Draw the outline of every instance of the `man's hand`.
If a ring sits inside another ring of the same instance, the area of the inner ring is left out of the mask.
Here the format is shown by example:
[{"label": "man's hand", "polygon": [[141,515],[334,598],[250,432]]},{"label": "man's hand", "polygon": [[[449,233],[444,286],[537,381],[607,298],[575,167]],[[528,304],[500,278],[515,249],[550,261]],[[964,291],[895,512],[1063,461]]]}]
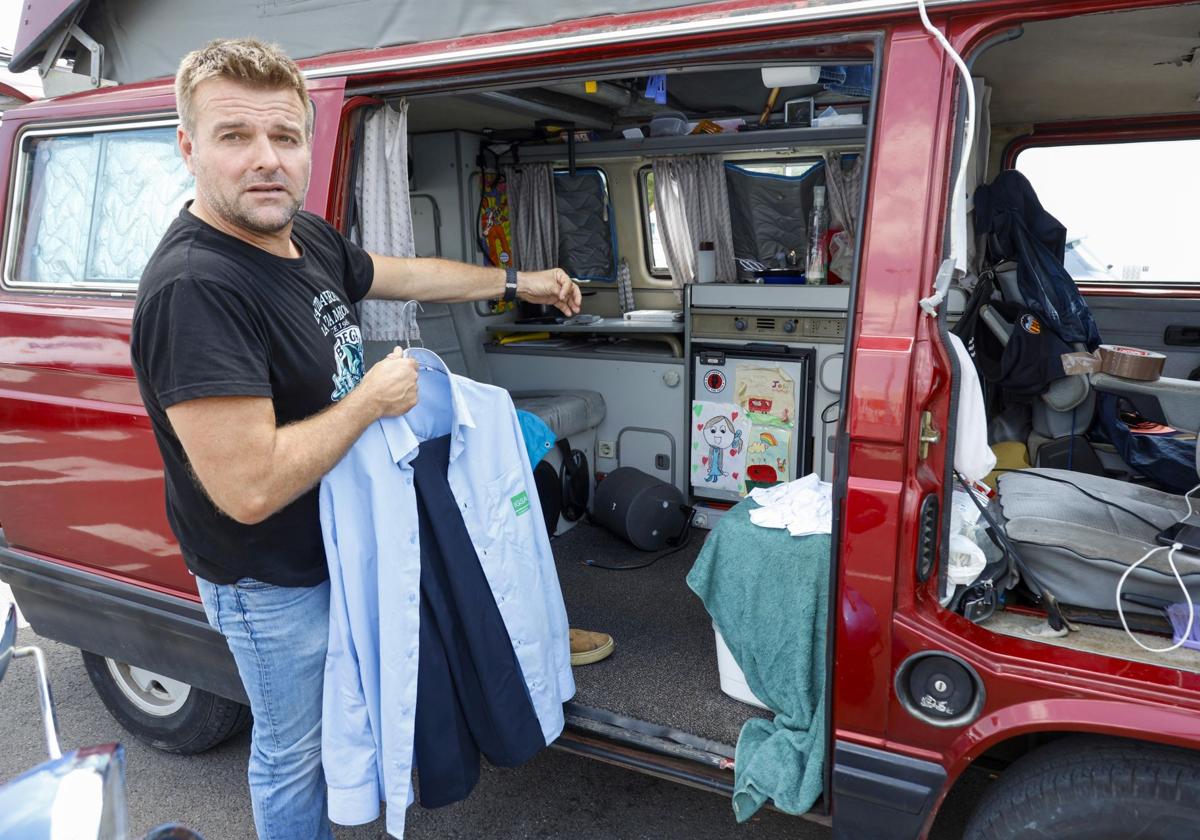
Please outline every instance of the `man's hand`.
[{"label": "man's hand", "polygon": [[579,288],[560,267],[547,270],[534,272],[518,272],[517,296],[528,303],[554,305],[568,317],[579,313],[581,306],[581,294]]},{"label": "man's hand", "polygon": [[418,400],[417,365],[415,360],[405,357],[402,349],[398,348],[368,370],[359,386],[360,390],[371,399],[372,405],[380,417],[402,415],[414,407]]}]

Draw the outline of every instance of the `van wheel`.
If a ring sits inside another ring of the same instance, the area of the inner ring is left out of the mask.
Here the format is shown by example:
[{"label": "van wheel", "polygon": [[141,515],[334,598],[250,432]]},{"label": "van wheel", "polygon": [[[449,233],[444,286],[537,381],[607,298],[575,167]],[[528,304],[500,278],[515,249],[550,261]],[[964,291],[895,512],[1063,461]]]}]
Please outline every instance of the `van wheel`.
[{"label": "van wheel", "polygon": [[1126,840],[1135,836],[1141,840],[1175,840],[1193,835],[1200,822],[1200,756],[1185,750],[1121,739],[1090,736],[1070,736],[1036,750],[1014,763],[993,785],[977,807],[964,836],[969,840]]},{"label": "van wheel", "polygon": [[248,728],[251,722],[251,715],[248,707],[181,682],[113,659],[82,650],[82,657],[88,675],[97,693],[112,716],[135,737],[162,751],[188,755],[204,752]]}]

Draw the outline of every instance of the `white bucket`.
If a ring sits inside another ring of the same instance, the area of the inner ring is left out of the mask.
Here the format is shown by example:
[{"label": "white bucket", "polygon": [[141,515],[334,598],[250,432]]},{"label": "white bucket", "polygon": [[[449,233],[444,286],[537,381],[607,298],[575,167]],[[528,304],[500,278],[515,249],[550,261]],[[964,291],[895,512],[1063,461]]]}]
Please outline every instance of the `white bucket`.
[{"label": "white bucket", "polygon": [[714,623],[713,628],[715,639],[721,690],[729,696],[741,702],[768,709],[753,693],[747,685],[743,672],[737,664]]}]

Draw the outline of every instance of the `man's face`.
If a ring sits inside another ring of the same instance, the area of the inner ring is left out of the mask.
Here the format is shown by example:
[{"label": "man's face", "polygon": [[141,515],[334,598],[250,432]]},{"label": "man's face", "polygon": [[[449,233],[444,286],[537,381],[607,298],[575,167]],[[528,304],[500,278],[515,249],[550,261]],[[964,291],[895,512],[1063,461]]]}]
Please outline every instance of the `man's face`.
[{"label": "man's face", "polygon": [[305,130],[306,104],[290,89],[269,90],[257,89],[227,79],[209,79],[198,85],[194,93],[195,126],[192,136],[181,126],[179,130],[180,147],[190,172],[195,176],[198,201],[230,224],[258,234],[274,234],[286,228],[304,202],[311,170],[311,150]]}]

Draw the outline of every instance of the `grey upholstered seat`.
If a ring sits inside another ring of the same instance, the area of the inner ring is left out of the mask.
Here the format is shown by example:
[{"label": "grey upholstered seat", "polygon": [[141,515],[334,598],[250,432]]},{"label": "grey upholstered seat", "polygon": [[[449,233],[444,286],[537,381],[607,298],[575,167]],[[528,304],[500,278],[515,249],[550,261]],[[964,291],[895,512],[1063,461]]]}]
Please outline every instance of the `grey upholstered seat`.
[{"label": "grey upholstered seat", "polygon": [[[1095,609],[1116,610],[1116,586],[1122,574],[1156,545],[1157,533],[1188,516],[1188,502],[1180,496],[1121,481],[1067,470],[1035,469],[1004,473],[998,480],[999,503],[1008,536],[1036,577],[1060,602]],[[1131,573],[1122,591],[1172,602],[1183,602],[1183,594],[1162,550],[1155,554]],[[1177,551],[1174,562],[1194,599],[1200,598],[1200,556]],[[1154,609],[1123,602],[1125,612],[1154,613]]]},{"label": "grey upholstered seat", "polygon": [[574,390],[570,391],[532,391],[511,393],[516,408],[535,414],[543,420],[560,440],[596,428],[605,417],[606,408],[603,396],[595,391]]}]

